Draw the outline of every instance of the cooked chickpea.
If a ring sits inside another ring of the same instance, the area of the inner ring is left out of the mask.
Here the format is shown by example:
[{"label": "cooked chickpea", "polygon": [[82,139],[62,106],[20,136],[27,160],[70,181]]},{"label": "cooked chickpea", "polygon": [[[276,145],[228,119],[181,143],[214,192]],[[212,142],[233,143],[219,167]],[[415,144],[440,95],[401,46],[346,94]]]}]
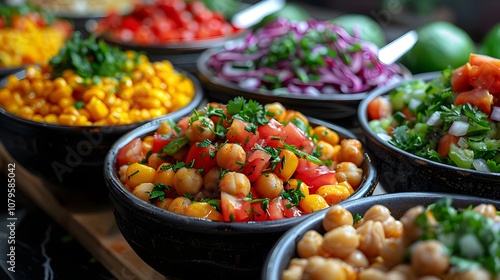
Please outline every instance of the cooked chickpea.
[{"label": "cooked chickpea", "polygon": [[279,176],[274,173],[263,173],[258,177],[257,181],[255,181],[253,185],[255,189],[259,196],[272,199],[278,196],[283,192],[284,188],[283,182]]},{"label": "cooked chickpea", "polygon": [[363,162],[365,158],[364,153],[361,142],[356,139],[343,139],[340,143],[340,149],[337,158],[339,162],[353,162],[356,166],[360,167]]},{"label": "cooked chickpea", "polygon": [[346,270],[345,272],[344,266],[342,266],[339,260],[330,258],[331,259],[326,259],[318,256],[314,256],[309,259],[308,265],[305,267],[304,272],[303,279],[317,280],[324,279],[347,279]]},{"label": "cooked chickpea", "polygon": [[352,251],[349,255],[344,258],[344,261],[349,264],[356,269],[364,269],[369,267],[370,263],[369,261],[364,254],[360,251],[356,249],[357,250]]},{"label": "cooked chickpea", "polygon": [[192,202],[189,198],[183,196],[179,196],[179,197],[174,198],[172,202],[168,205],[167,210],[171,212],[179,214],[184,215],[185,212],[187,208]]},{"label": "cooked chickpea", "polygon": [[358,249],[364,253],[368,258],[372,258],[378,256],[380,253],[381,247],[385,240],[385,236],[383,226],[381,222],[377,221],[367,220],[359,227],[356,230],[360,237],[360,240]]},{"label": "cooked chickpea", "polygon": [[206,139],[213,141],[216,136],[214,130],[215,125],[211,119],[207,117],[201,116],[196,120],[191,123],[185,132],[185,136],[186,135],[190,141],[196,142],[200,142]]},{"label": "cooked chickpea", "polygon": [[347,181],[352,187],[356,189],[360,186],[363,179],[363,171],[362,169],[357,167],[355,163],[346,161],[338,163],[335,167],[335,176],[338,182],[342,182]]},{"label": "cooked chickpea", "polygon": [[413,207],[406,211],[404,215],[402,216],[400,220],[403,226],[403,230],[405,238],[408,242],[411,242],[418,239],[423,233],[423,231],[415,222],[417,217],[425,210],[423,206],[415,206],[417,207]]},{"label": "cooked chickpea", "polygon": [[411,253],[411,264],[415,272],[419,275],[423,276],[428,275],[432,275],[437,276],[441,275],[447,271],[449,267],[449,257],[445,250],[445,246],[437,240],[427,240],[423,241],[419,241],[414,247]]},{"label": "cooked chickpea", "polygon": [[496,207],[494,205],[490,204],[484,204],[484,203],[474,207],[473,210],[474,211],[481,214],[486,217],[491,219],[495,219],[498,216]]},{"label": "cooked chickpea", "polygon": [[343,207],[338,205],[334,205],[330,207],[330,208],[325,214],[325,216],[322,222],[323,227],[327,232],[341,226],[348,225],[353,225],[353,217],[351,213]]},{"label": "cooked chickpea", "polygon": [[387,280],[387,277],[385,272],[375,268],[370,268],[360,271],[359,276],[359,280]]},{"label": "cooked chickpea", "polygon": [[380,251],[380,256],[382,257],[384,264],[387,268],[391,268],[401,263],[404,259],[406,254],[407,248],[405,242],[402,238],[387,238],[383,244]]},{"label": "cooked chickpea", "polygon": [[203,177],[203,185],[206,190],[211,193],[216,193],[221,190],[219,190],[219,184],[221,177],[222,172],[221,171],[220,167],[216,166],[217,167],[212,167]]},{"label": "cooked chickpea", "polygon": [[251,184],[248,178],[245,174],[237,172],[227,172],[221,177],[219,184],[220,191],[239,197],[245,197],[250,193]]},{"label": "cooked chickpea", "polygon": [[179,195],[189,194],[194,195],[199,192],[202,186],[203,180],[202,176],[196,169],[183,167],[175,172],[174,179],[174,187],[176,191]]},{"label": "cooked chickpea", "polygon": [[240,170],[243,166],[246,160],[246,153],[242,146],[238,144],[232,143],[227,143],[220,146],[216,154],[216,160],[219,167],[232,171],[236,171]]},{"label": "cooked chickpea", "polygon": [[320,154],[319,159],[323,160],[324,161],[331,159],[334,157],[334,146],[327,142],[322,140],[319,140],[316,144],[316,146]]},{"label": "cooked chickpea", "polygon": [[357,233],[355,229],[350,225],[343,225],[325,233],[322,245],[321,246],[325,253],[327,253],[329,257],[345,258],[355,250],[360,244],[360,237]]},{"label": "cooked chickpea", "polygon": [[150,194],[154,187],[154,184],[150,183],[141,183],[133,189],[132,193],[137,197],[140,199],[149,203],[150,201],[151,196]]},{"label": "cooked chickpea", "polygon": [[323,241],[323,235],[314,230],[308,230],[304,235],[298,243],[297,241],[297,255],[302,258],[308,258],[313,256],[318,255],[319,250]]}]

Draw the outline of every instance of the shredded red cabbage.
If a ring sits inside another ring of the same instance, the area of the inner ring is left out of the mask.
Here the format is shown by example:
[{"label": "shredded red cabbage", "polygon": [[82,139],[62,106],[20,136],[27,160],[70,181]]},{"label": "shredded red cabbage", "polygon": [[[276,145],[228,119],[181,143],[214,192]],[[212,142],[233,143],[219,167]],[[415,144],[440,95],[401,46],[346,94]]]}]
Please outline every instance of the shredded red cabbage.
[{"label": "shredded red cabbage", "polygon": [[330,22],[313,20],[297,22],[280,18],[248,35],[244,40],[238,42],[211,56],[207,62],[207,66],[216,76],[250,90],[259,88],[284,93],[315,95],[334,93],[355,93],[364,92],[392,81],[401,79],[400,70],[398,64],[388,65],[382,64],[377,58],[378,49],[376,45],[370,42],[362,41],[357,33],[352,36],[343,28]]}]

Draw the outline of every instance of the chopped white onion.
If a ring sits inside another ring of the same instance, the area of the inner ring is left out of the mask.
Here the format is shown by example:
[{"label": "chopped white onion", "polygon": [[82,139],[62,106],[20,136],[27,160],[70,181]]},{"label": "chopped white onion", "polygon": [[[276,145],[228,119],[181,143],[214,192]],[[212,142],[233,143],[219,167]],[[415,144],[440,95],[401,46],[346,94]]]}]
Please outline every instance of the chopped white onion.
[{"label": "chopped white onion", "polygon": [[435,111],[429,118],[426,123],[427,125],[434,126],[440,126],[438,125],[442,124],[442,119],[441,121],[440,115],[441,115],[439,111]]},{"label": "chopped white onion", "polygon": [[422,101],[417,99],[412,98],[409,102],[408,107],[411,111],[415,111],[418,107],[419,106],[422,104]]},{"label": "chopped white onion", "polygon": [[490,172],[491,172],[489,168],[486,163],[486,160],[484,159],[478,158],[480,159],[474,159],[472,163],[474,167],[477,171]]},{"label": "chopped white onion", "polygon": [[458,136],[462,136],[466,135],[469,125],[467,122],[461,121],[454,121],[451,126],[449,130],[449,132],[451,135]]},{"label": "chopped white onion", "polygon": [[391,139],[391,136],[387,134],[383,133],[378,133],[377,136],[382,140],[387,142],[388,141]]},{"label": "chopped white onion", "polygon": [[490,116],[490,119],[494,121],[500,121],[500,107],[496,106],[494,106],[492,112]]},{"label": "chopped white onion", "polygon": [[464,149],[468,148],[468,143],[466,139],[464,137],[460,137],[458,141],[458,143],[457,143],[460,148]]}]

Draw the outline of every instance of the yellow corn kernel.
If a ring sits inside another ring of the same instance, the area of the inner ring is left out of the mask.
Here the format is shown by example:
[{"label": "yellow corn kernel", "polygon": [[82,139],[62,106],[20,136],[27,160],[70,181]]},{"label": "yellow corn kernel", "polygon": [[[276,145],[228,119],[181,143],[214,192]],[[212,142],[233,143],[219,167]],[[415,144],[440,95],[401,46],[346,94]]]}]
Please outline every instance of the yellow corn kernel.
[{"label": "yellow corn kernel", "polygon": [[27,119],[31,119],[35,113],[33,109],[28,106],[22,106],[21,108],[20,106],[18,113],[17,113],[19,117]]},{"label": "yellow corn kernel", "polygon": [[59,100],[65,97],[71,97],[72,95],[72,88],[68,86],[64,86],[62,87],[57,87],[49,94],[48,98],[50,102],[54,104],[58,103]]},{"label": "yellow corn kernel", "polygon": [[44,84],[43,80],[39,79],[35,79],[37,80],[32,81],[31,86],[32,84],[32,89],[37,96],[43,97],[45,96],[44,91]]},{"label": "yellow corn kernel", "polygon": [[80,115],[78,109],[77,109],[73,106],[69,106],[67,107],[63,107],[62,114],[65,114],[78,116]]},{"label": "yellow corn kernel", "polygon": [[309,120],[301,113],[297,111],[292,110],[288,110],[285,116],[285,122],[287,122],[291,121],[295,119],[298,119],[305,123],[304,124],[308,125],[309,124]]},{"label": "yellow corn kernel", "polygon": [[269,103],[265,105],[266,110],[274,114],[273,118],[274,118],[280,122],[284,122],[286,113],[286,109],[281,103],[277,102],[273,102],[275,103]]},{"label": "yellow corn kernel", "polygon": [[153,62],[153,68],[154,68],[156,72],[163,72],[167,74],[171,74],[172,73],[174,69],[172,64],[170,61],[164,60],[166,61],[161,61]]},{"label": "yellow corn kernel", "polygon": [[321,195],[315,194],[310,194],[300,201],[299,205],[302,210],[306,213],[310,213],[318,211],[325,208],[329,207],[329,206],[325,199]]},{"label": "yellow corn kernel", "polygon": [[290,179],[292,180],[288,180],[286,186],[285,184],[284,189],[288,191],[292,189],[295,190],[298,188],[305,196],[308,196],[309,194],[309,186],[302,182],[302,181],[295,179]]},{"label": "yellow corn kernel", "polygon": [[54,85],[54,89],[67,87],[69,86],[67,82],[64,78],[60,77],[56,77],[58,78],[54,79],[53,83]]},{"label": "yellow corn kernel", "polygon": [[38,68],[34,65],[29,65],[25,68],[26,78],[27,80],[31,81],[35,79],[40,77],[41,75],[41,74]]},{"label": "yellow corn kernel", "polygon": [[12,101],[20,107],[24,105],[25,105],[25,103],[22,97],[18,92],[14,92],[12,96],[13,96],[13,100]]},{"label": "yellow corn kernel", "polygon": [[5,88],[11,90],[11,91],[16,90],[19,83],[19,79],[14,75],[9,75],[7,79],[7,83]]},{"label": "yellow corn kernel", "polygon": [[120,79],[119,84],[120,89],[123,90],[126,88],[132,87],[133,86],[133,82],[131,78],[127,76],[125,76]]},{"label": "yellow corn kernel", "polygon": [[68,126],[74,125],[74,124],[77,120],[77,116],[68,114],[60,114],[58,118],[58,123],[61,125],[70,125]]},{"label": "yellow corn kernel", "polygon": [[32,118],[31,119],[32,121],[39,122],[44,122],[45,120],[44,121],[44,116],[43,116],[39,114],[34,114]]},{"label": "yellow corn kernel", "polygon": [[349,197],[351,193],[348,187],[344,184],[336,184],[334,185],[326,185],[322,186],[316,190],[316,194],[317,194],[323,197],[330,206],[344,200]]},{"label": "yellow corn kernel", "polygon": [[110,93],[106,94],[104,98],[102,99],[105,104],[110,108],[111,107],[116,103],[117,99],[116,95],[114,94],[108,94]]},{"label": "yellow corn kernel", "polygon": [[83,92],[82,99],[86,102],[90,101],[92,97],[96,97],[100,100],[104,100],[104,99],[106,95],[105,91],[100,88],[99,88],[95,86],[90,87],[90,88]]},{"label": "yellow corn kernel", "polygon": [[154,137],[155,136],[150,135],[145,137],[144,137],[142,145],[143,150],[146,154],[150,149],[151,151],[153,143]]},{"label": "yellow corn kernel", "polygon": [[58,122],[58,116],[55,114],[50,114],[50,113],[44,116],[44,122],[52,124],[57,124]]},{"label": "yellow corn kernel", "polygon": [[21,79],[19,82],[18,89],[21,93],[26,94],[32,91],[32,89],[30,81],[27,79]]},{"label": "yellow corn kernel", "polygon": [[280,151],[279,157],[280,161],[278,163],[274,171],[283,181],[286,181],[291,178],[291,177],[295,171],[298,165],[299,161],[298,157],[292,152],[288,150],[284,149]]},{"label": "yellow corn kernel", "polygon": [[95,121],[100,120],[104,118],[109,114],[109,110],[107,106],[101,100],[94,96],[90,99],[90,100],[86,105],[85,107],[88,111],[92,120]]},{"label": "yellow corn kernel", "polygon": [[159,99],[152,97],[138,97],[136,101],[139,105],[141,108],[150,109],[154,108],[158,108],[161,106],[161,102]]},{"label": "yellow corn kernel", "polygon": [[334,148],[333,153],[333,157],[330,159],[334,162],[338,162],[338,155],[341,148],[341,146],[342,145],[338,144],[333,147]]},{"label": "yellow corn kernel", "polygon": [[317,147],[321,155],[318,158],[324,161],[328,160],[333,159],[334,155],[335,155],[334,150],[334,146],[327,142],[322,140],[319,140],[316,144]]},{"label": "yellow corn kernel", "polygon": [[334,131],[324,126],[316,126],[314,129],[314,134],[319,138],[317,139],[325,141],[334,146],[339,144],[339,139],[340,141],[339,135]]},{"label": "yellow corn kernel", "polygon": [[88,126],[92,124],[87,118],[86,116],[82,115],[78,115],[76,120],[74,124],[74,125],[81,126]]},{"label": "yellow corn kernel", "polygon": [[6,88],[2,88],[1,90],[0,88],[0,104],[4,104],[9,101],[12,100],[12,96],[11,91]]},{"label": "yellow corn kernel", "polygon": [[180,197],[176,197],[170,204],[167,209],[168,211],[179,214],[184,215],[185,211],[187,208],[192,202],[189,198],[182,196],[178,196]]},{"label": "yellow corn kernel", "polygon": [[44,116],[50,113],[50,104],[46,103],[38,109],[38,113],[42,115],[43,116]]},{"label": "yellow corn kernel", "polygon": [[12,114],[17,114],[15,113],[19,110],[20,106],[14,102],[9,102],[11,103],[7,103],[4,107],[4,109],[8,112]]},{"label": "yellow corn kernel", "polygon": [[85,116],[88,120],[90,117],[90,113],[86,110],[88,109],[82,108],[78,109],[77,108],[78,113],[77,115]]},{"label": "yellow corn kernel", "polygon": [[140,113],[141,113],[140,117],[140,121],[142,121],[147,120],[151,118],[151,114],[150,114],[149,110],[145,109],[141,109]]},{"label": "yellow corn kernel", "polygon": [[77,109],[73,106],[75,102],[75,101],[73,97],[63,97],[56,103],[62,108],[66,108],[70,107],[74,109]]},{"label": "yellow corn kernel", "polygon": [[144,183],[153,182],[156,174],[156,170],[155,169],[143,164],[137,163],[133,163],[127,168],[126,175],[126,184],[133,189],[138,185],[142,183]]},{"label": "yellow corn kernel", "polygon": [[155,118],[159,117],[163,115],[162,110],[161,110],[157,108],[154,108],[149,110],[150,112],[151,118]]}]

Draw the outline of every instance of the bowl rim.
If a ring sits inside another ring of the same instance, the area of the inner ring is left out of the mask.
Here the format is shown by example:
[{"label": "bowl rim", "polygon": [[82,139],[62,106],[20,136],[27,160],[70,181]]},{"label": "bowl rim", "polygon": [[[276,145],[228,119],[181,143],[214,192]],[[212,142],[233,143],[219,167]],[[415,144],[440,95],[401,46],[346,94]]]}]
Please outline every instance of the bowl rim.
[{"label": "bowl rim", "polygon": [[[489,178],[493,180],[500,180],[500,173],[491,173],[479,171],[472,169],[468,169],[459,167],[437,162],[421,157],[398,148],[384,141],[371,130],[368,124],[368,119],[367,108],[369,103],[378,96],[385,95],[407,81],[402,81],[395,84],[384,86],[370,92],[360,103],[358,107],[358,112],[357,112],[359,124],[366,138],[370,139],[379,145],[381,145],[385,148],[396,154],[401,154],[407,158],[415,159],[424,164],[430,168],[451,169],[455,169],[461,173],[474,175],[478,177]],[[409,81],[414,80],[421,79],[425,81],[428,81],[441,75],[441,71],[437,71],[433,72],[429,72],[417,74]]]},{"label": "bowl rim", "polygon": [[[69,130],[74,131],[80,131],[84,130],[93,131],[100,131],[104,132],[109,131],[115,132],[124,131],[124,132],[150,121],[161,119],[165,117],[178,117],[188,114],[202,102],[204,98],[204,91],[197,77],[182,68],[174,67],[175,70],[189,78],[194,83],[195,92],[192,100],[185,106],[169,113],[155,118],[143,121],[126,124],[101,126],[97,125],[81,126],[62,125],[43,122],[39,122],[26,119],[16,116],[8,112],[2,107],[0,107],[0,115],[6,118],[10,121],[29,126],[32,126],[41,129],[48,129],[52,131],[60,131],[64,132]],[[25,73],[25,69],[11,74],[14,75],[19,79],[24,79],[26,75]],[[0,88],[4,88],[7,81],[10,75],[0,78]]]},{"label": "bowl rim", "polygon": [[[387,205],[392,202],[402,200],[403,202],[420,201],[418,204],[430,204],[441,198],[448,197],[452,199],[454,203],[467,205],[467,203],[473,200],[476,205],[479,203],[490,203],[500,208],[500,200],[489,198],[468,195],[443,192],[405,192],[401,193],[389,193],[366,197],[355,200],[347,201],[343,201],[338,204],[348,209],[352,207],[367,205],[367,207],[376,204]],[[304,234],[306,230],[315,226],[323,220],[327,212],[325,209],[310,217],[309,219],[302,221],[285,232],[278,240],[268,254],[264,263],[261,273],[261,279],[272,280],[280,279],[279,277],[281,272],[280,268],[274,260],[279,259],[278,256],[284,256],[287,248],[295,247],[300,237],[299,231]],[[391,210],[389,205],[389,210]]]},{"label": "bowl rim", "polygon": [[[302,94],[275,93],[269,90],[261,89],[257,89],[251,90],[243,88],[236,84],[213,75],[207,67],[206,63],[210,57],[225,50],[223,47],[218,47],[205,50],[201,53],[196,62],[197,74],[201,81],[209,87],[213,88],[220,91],[229,90],[243,93],[243,94],[257,98],[271,97],[277,100],[277,101],[286,102],[286,100],[293,100],[297,102],[301,102],[336,103],[357,103],[364,99],[368,95],[370,91],[355,93],[326,93],[314,96]],[[398,64],[401,70],[404,81],[405,80],[411,79],[413,76],[409,70],[401,64]]]},{"label": "bowl rim", "polygon": [[[134,211],[139,211],[146,214],[144,218],[153,222],[165,222],[182,230],[187,226],[193,231],[202,233],[206,233],[207,229],[214,230],[217,234],[224,235],[232,235],[236,234],[245,235],[251,230],[252,234],[259,233],[271,233],[279,231],[289,228],[302,220],[309,218],[316,213],[309,214],[294,218],[290,218],[279,220],[241,223],[237,222],[230,223],[224,222],[215,222],[204,219],[185,216],[173,213],[141,200],[124,187],[120,181],[116,171],[116,157],[119,150],[132,140],[138,137],[143,137],[150,134],[158,127],[161,122],[170,118],[166,117],[164,118],[151,121],[121,136],[112,146],[109,150],[104,161],[104,176],[113,204],[117,203],[126,208],[134,208]],[[348,198],[350,200],[355,200],[367,195],[371,195],[378,183],[378,174],[368,154],[365,152],[365,160],[369,167],[369,171],[364,182],[355,193]],[[347,137],[356,137],[353,133],[343,127],[317,119],[308,117],[310,122],[320,124],[328,124],[339,131]],[[255,224],[261,224],[266,225],[263,227],[256,227]],[[154,217],[150,213],[157,213],[158,215]],[[117,196],[116,201],[112,196]]]}]

